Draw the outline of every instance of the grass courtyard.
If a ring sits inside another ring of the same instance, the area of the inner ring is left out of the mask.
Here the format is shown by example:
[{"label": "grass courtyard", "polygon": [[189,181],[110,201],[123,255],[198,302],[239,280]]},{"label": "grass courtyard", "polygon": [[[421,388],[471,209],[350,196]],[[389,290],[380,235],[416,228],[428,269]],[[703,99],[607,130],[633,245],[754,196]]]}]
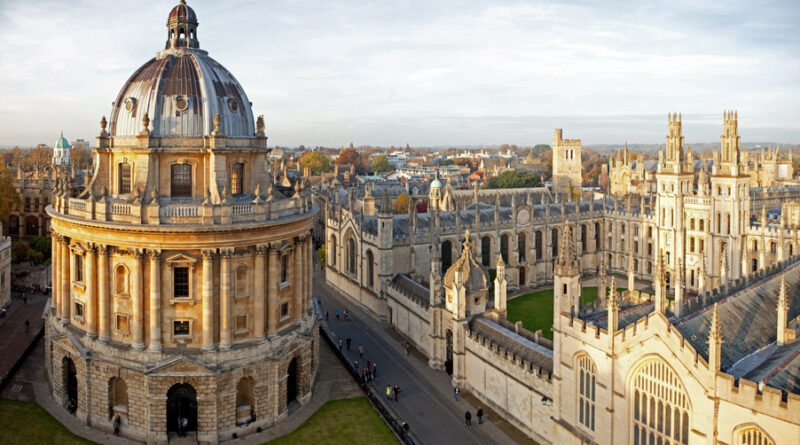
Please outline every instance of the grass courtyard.
[{"label": "grass courtyard", "polygon": [[[312,443],[316,445],[363,444],[397,444],[397,439],[372,408],[366,398],[360,397],[331,401],[326,403],[304,423],[290,434],[270,441],[269,445]],[[0,424],[3,428],[0,443],[12,445],[22,444],[27,445],[52,444],[66,445],[95,443],[73,434],[40,406],[32,402],[23,402],[5,399],[0,399]]]},{"label": "grass courtyard", "polygon": [[[509,300],[507,303],[507,320],[513,323],[521,320],[525,329],[534,332],[540,329],[544,337],[552,340],[553,336],[552,330],[553,318],[553,289],[548,289],[540,291],[522,295]],[[581,305],[597,300],[598,295],[598,287],[583,287],[581,294]],[[626,289],[624,288],[618,288],[618,293]]]}]

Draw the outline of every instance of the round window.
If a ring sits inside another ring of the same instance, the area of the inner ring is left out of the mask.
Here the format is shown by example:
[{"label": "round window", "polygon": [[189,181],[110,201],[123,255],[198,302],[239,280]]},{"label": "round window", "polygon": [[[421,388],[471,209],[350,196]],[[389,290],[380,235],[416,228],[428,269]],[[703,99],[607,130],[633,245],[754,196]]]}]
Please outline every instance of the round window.
[{"label": "round window", "polygon": [[238,101],[234,99],[229,99],[228,104],[231,111],[235,113],[236,112],[238,111]]},{"label": "round window", "polygon": [[187,109],[189,100],[184,96],[177,96],[175,100],[175,103],[176,107],[179,111],[183,111]]},{"label": "round window", "polygon": [[135,107],[136,103],[136,99],[132,97],[129,98],[125,100],[125,109],[129,112],[131,112]]}]

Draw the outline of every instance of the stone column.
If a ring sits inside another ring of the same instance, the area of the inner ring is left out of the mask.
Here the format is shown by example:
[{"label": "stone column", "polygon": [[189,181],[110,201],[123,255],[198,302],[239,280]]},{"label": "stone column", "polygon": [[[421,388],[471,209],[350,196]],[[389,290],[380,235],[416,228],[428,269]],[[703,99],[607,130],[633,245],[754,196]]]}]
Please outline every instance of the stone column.
[{"label": "stone column", "polygon": [[61,289],[60,296],[62,321],[67,324],[70,319],[70,312],[71,296],[70,287],[71,273],[69,247],[69,240],[65,237],[61,236],[59,240],[61,246],[60,248],[61,258],[60,265]]},{"label": "stone column", "polygon": [[203,265],[202,276],[202,349],[205,351],[211,351],[215,348],[213,336],[214,335],[213,316],[213,261],[214,249],[202,249],[202,256]]},{"label": "stone column", "polygon": [[109,293],[108,260],[108,247],[102,244],[98,246],[99,257],[98,255],[98,276],[97,280],[98,292],[98,305],[99,341],[106,342],[110,339],[109,328],[109,316],[110,304]]},{"label": "stone column", "polygon": [[253,274],[254,280],[255,308],[254,323],[254,336],[257,338],[263,338],[265,333],[265,301],[266,299],[264,287],[265,273],[265,258],[267,251],[267,246],[263,244],[256,246],[255,269]]},{"label": "stone column", "polygon": [[86,292],[87,306],[86,310],[87,330],[86,334],[89,338],[97,338],[97,303],[95,285],[97,277],[95,263],[96,265],[96,245],[90,245],[87,250],[86,259],[86,271],[84,279],[86,287]]},{"label": "stone column", "polygon": [[156,249],[148,250],[150,264],[150,285],[149,294],[150,308],[149,327],[150,331],[149,348],[150,352],[159,352],[162,350],[161,333],[161,270],[160,261],[161,251]]},{"label": "stone column", "polygon": [[57,318],[61,318],[62,311],[60,297],[61,299],[61,280],[60,276],[61,270],[61,255],[60,250],[61,244],[60,239],[60,235],[54,233],[51,238],[52,246],[52,262],[51,266],[52,270],[51,301],[51,309]]},{"label": "stone column", "polygon": [[279,303],[278,288],[280,277],[278,276],[279,272],[279,265],[280,257],[276,245],[270,245],[269,249],[268,264],[268,273],[267,284],[268,288],[267,301],[267,329],[268,335],[272,336],[276,333],[280,316],[279,311]]},{"label": "stone column", "polygon": [[220,269],[220,345],[219,343],[220,350],[229,350],[231,346],[231,292],[230,259],[234,249],[220,249],[220,256],[221,260]]},{"label": "stone column", "polygon": [[144,330],[143,307],[143,299],[142,268],[141,263],[143,251],[135,249],[133,253],[134,258],[133,265],[131,272],[131,300],[133,307],[133,324],[132,328],[133,336],[133,341],[132,345],[133,349],[140,350],[144,350]]},{"label": "stone column", "polygon": [[292,276],[293,282],[292,284],[294,292],[294,311],[293,318],[296,320],[302,318],[303,312],[303,285],[304,278],[302,274],[303,266],[303,250],[302,246],[303,242],[300,237],[295,240],[295,245],[293,254],[294,260],[294,268]]},{"label": "stone column", "polygon": [[305,264],[306,268],[306,281],[305,279],[306,291],[305,293],[306,297],[306,308],[314,306],[309,304],[312,297],[313,269],[314,256],[313,247],[313,239],[309,232],[306,242],[306,253],[307,255]]}]

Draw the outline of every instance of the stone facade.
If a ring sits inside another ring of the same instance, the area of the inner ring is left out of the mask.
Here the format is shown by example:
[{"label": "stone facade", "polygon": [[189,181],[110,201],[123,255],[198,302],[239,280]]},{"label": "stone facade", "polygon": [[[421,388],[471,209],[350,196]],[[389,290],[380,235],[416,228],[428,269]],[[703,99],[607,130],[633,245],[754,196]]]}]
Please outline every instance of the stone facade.
[{"label": "stone facade", "polygon": [[[670,115],[666,148],[662,149],[654,176],[655,194],[617,199],[597,195],[575,202],[558,202],[544,189],[454,191],[444,185],[437,207],[424,214],[394,215],[387,209],[374,216],[359,214],[353,198],[326,202],[327,281],[380,319],[387,321],[428,357],[429,366],[452,374],[452,383],[470,391],[539,443],[579,444],[706,443],[793,443],[800,434],[800,388],[795,381],[800,364],[797,330],[800,325],[800,262],[795,188],[753,190],[744,171],[735,113],[725,113],[722,144],[707,175],[695,175],[691,153],[684,148],[680,116]],[[548,285],[554,283],[553,342],[505,319],[505,292],[507,288]],[[496,269],[493,298],[465,277],[465,263],[473,270]],[[581,277],[595,274],[601,288],[596,304],[580,305]],[[651,281],[651,289],[616,292],[616,276],[607,281],[607,270],[627,275],[630,289],[637,278]],[[780,215],[767,218],[766,206],[782,208]]]},{"label": "stone facade", "polygon": [[2,224],[0,224],[0,308],[10,304],[11,296],[10,288],[11,280],[11,238],[7,236],[2,236]]},{"label": "stone facade", "polygon": [[560,196],[568,196],[568,200],[573,198],[569,194],[579,194],[582,186],[581,139],[562,139],[562,129],[555,129],[552,147],[553,158],[552,171],[553,192]]},{"label": "stone facade", "polygon": [[[253,113],[240,85],[230,76],[226,89],[193,89],[159,92],[158,100],[186,110],[189,103],[227,106],[225,120],[202,109],[187,126],[151,126],[161,118],[157,110],[138,110],[136,97],[117,102],[111,116],[118,116],[109,133],[104,117],[94,156],[96,166],[83,194],[69,194],[71,176],[57,177],[52,205],[47,208],[53,231],[53,295],[46,314],[47,369],[55,399],[92,427],[111,431],[113,418],[120,416],[122,435],[152,443],[164,443],[180,429],[179,420],[186,417],[188,431],[201,442],[214,443],[273,425],[287,416],[289,404],[309,401],[318,364],[318,335],[311,297],[312,263],[312,219],[316,210],[306,181],[277,185],[269,172],[263,118],[246,123]],[[171,70],[191,59],[222,69],[195,45],[197,21],[193,11],[182,2],[170,12],[168,47],[154,58],[166,70],[151,72],[153,85],[176,80],[169,76],[184,75],[203,82],[204,71]],[[120,114],[138,112],[141,123],[137,137],[128,135]],[[253,129],[249,136],[227,137],[223,130],[245,131]],[[130,85],[144,79],[134,75],[122,92],[137,90]]]}]

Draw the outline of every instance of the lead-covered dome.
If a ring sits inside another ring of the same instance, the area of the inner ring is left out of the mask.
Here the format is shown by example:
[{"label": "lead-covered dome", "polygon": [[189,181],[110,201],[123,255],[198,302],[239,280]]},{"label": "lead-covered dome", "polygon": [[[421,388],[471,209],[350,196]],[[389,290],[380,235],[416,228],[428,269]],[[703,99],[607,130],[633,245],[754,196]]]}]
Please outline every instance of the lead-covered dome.
[{"label": "lead-covered dome", "polygon": [[133,137],[141,134],[147,121],[151,137],[197,137],[210,136],[215,127],[215,115],[220,115],[220,130],[228,137],[253,137],[255,133],[253,115],[250,103],[242,87],[232,74],[204,51],[200,50],[197,38],[197,19],[193,10],[182,1],[170,13],[167,23],[168,33],[166,48],[136,71],[123,86],[113,105],[110,126],[110,136],[115,137]]},{"label": "lead-covered dome", "polygon": [[[463,244],[463,249],[461,257],[445,272],[444,283],[445,287],[452,287],[456,284],[464,286],[467,293],[483,291],[489,288],[489,276],[486,270],[477,260],[473,254],[471,241],[468,230],[465,234],[465,240]],[[455,283],[458,278],[459,282]]]}]

